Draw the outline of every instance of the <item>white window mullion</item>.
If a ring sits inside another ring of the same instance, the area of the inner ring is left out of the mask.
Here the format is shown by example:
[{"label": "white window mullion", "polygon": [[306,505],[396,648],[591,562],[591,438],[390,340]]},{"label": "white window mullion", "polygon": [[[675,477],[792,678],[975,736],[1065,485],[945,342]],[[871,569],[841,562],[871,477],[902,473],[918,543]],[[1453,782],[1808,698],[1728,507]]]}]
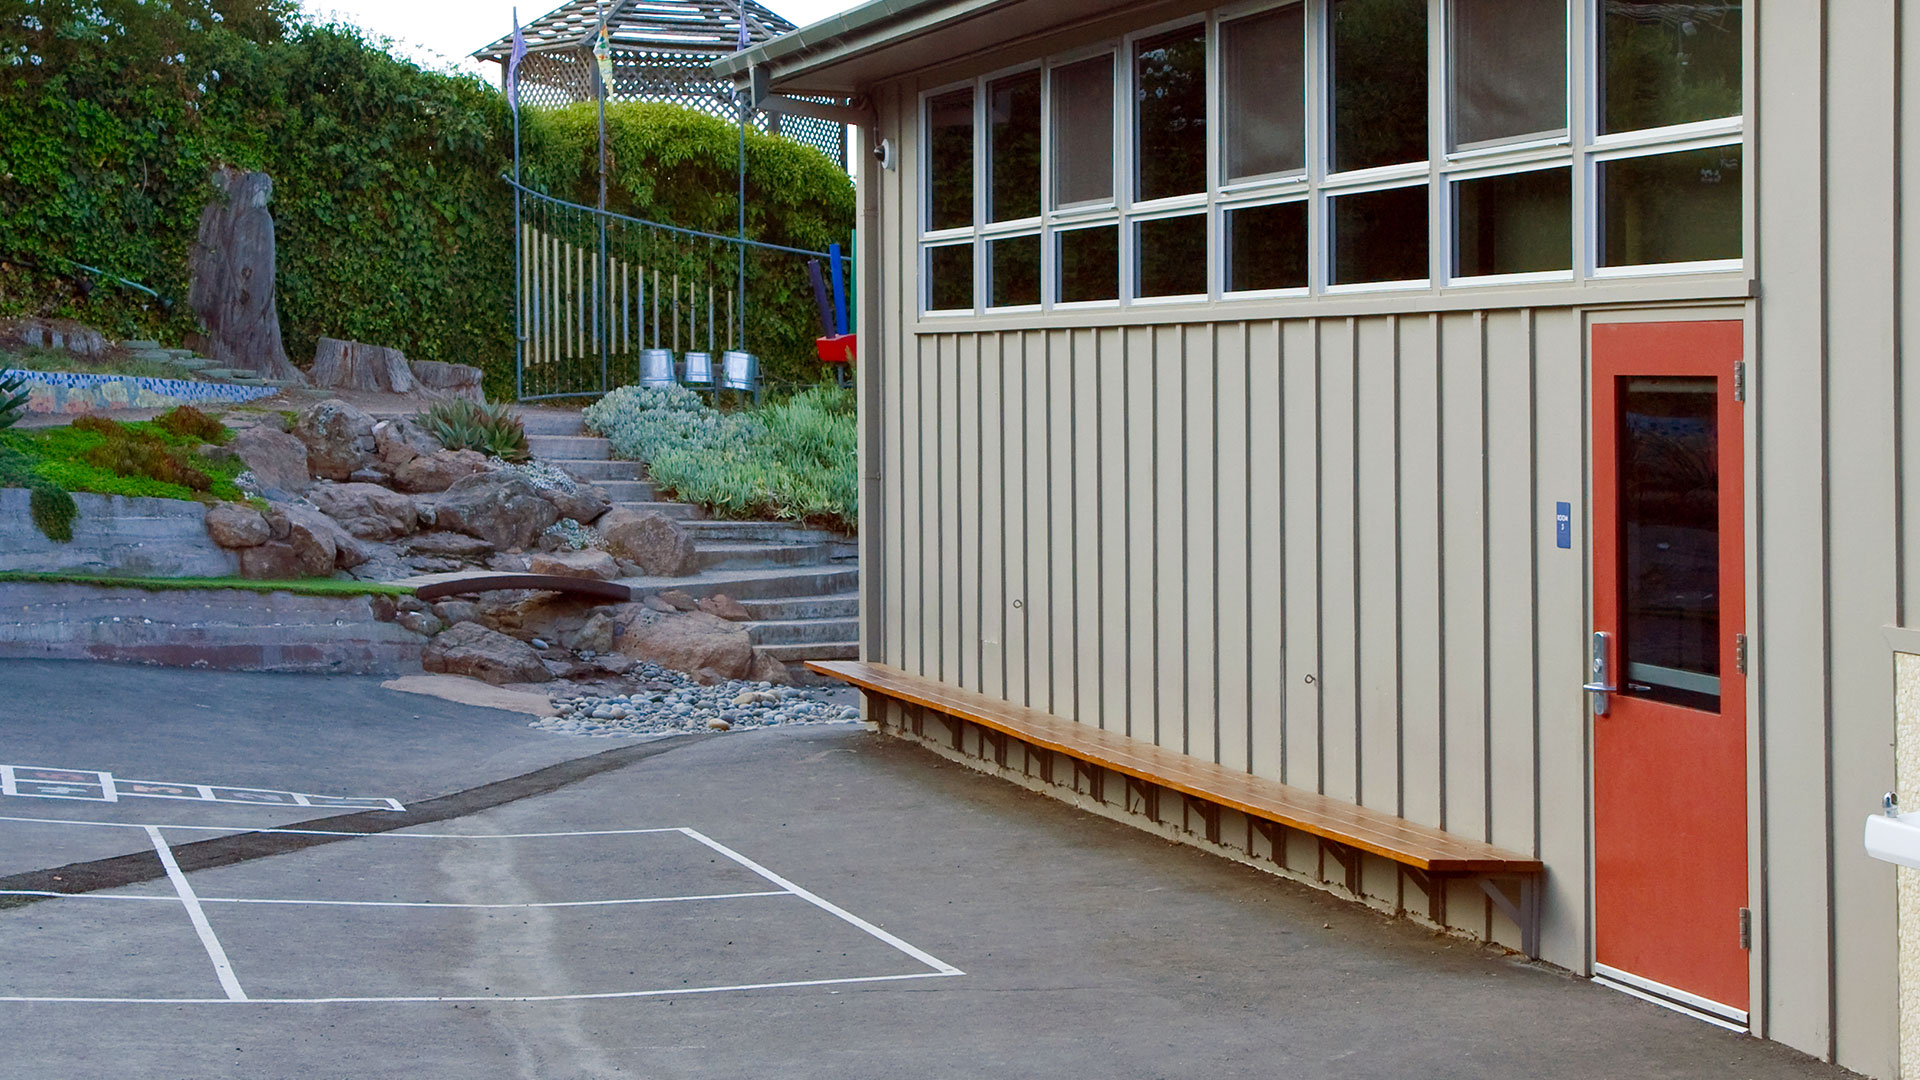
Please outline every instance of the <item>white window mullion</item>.
[{"label": "white window mullion", "polygon": [[1596,127],[1598,78],[1595,23],[1599,0],[1569,0],[1568,42],[1570,63],[1568,82],[1570,95],[1569,138],[1573,153],[1571,182],[1573,241],[1572,258],[1573,282],[1577,286],[1587,283],[1597,264],[1599,215],[1595,174],[1588,151]]},{"label": "white window mullion", "polygon": [[1427,0],[1429,85],[1428,120],[1429,267],[1428,281],[1442,284],[1452,276],[1454,243],[1452,223],[1451,189],[1440,166],[1446,161],[1451,137],[1449,88],[1448,38],[1449,32],[1447,0]]},{"label": "white window mullion", "polygon": [[1306,49],[1307,93],[1306,124],[1309,219],[1309,293],[1323,294],[1332,281],[1331,233],[1328,226],[1329,206],[1323,189],[1329,169],[1331,146],[1329,122],[1330,102],[1330,81],[1328,77],[1328,0],[1306,0]]}]

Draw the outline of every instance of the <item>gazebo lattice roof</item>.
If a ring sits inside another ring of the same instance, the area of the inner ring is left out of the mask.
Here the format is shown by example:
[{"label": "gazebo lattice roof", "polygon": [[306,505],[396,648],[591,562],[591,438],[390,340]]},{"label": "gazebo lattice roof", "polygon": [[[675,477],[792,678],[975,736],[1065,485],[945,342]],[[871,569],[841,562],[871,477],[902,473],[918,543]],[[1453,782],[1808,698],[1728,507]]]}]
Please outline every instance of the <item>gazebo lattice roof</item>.
[{"label": "gazebo lattice roof", "polygon": [[[528,48],[518,72],[520,100],[525,106],[550,107],[594,100],[597,93],[593,49],[605,24],[615,67],[608,100],[669,102],[732,120],[738,119],[731,83],[713,78],[709,64],[740,49],[743,18],[749,46],[794,30],[795,25],[756,0],[571,0],[521,28]],[[846,158],[845,126],[807,117],[755,113],[754,126],[815,147],[844,165]],[[510,34],[471,54],[477,59],[501,63],[503,80],[513,43]]]}]

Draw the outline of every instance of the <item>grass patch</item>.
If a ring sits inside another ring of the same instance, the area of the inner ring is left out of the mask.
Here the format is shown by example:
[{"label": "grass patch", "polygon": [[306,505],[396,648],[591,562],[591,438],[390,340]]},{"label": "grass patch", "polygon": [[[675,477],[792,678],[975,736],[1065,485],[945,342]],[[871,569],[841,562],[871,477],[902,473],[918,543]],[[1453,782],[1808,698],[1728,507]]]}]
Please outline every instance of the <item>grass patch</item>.
[{"label": "grass patch", "polygon": [[233,481],[245,468],[238,460],[210,458],[200,450],[207,429],[193,424],[198,434],[170,430],[181,425],[164,417],[152,422],[120,423],[89,418],[73,426],[0,432],[0,482],[12,486],[51,486],[70,492],[190,500],[240,501],[244,495]]},{"label": "grass patch", "polygon": [[96,574],[62,573],[0,572],[0,583],[44,583],[137,588],[153,592],[172,591],[239,590],[257,593],[285,592],[297,595],[329,597],[382,596],[403,597],[413,595],[412,588],[370,582],[317,579],[290,581],[257,581],[239,578],[172,578],[120,577]]}]

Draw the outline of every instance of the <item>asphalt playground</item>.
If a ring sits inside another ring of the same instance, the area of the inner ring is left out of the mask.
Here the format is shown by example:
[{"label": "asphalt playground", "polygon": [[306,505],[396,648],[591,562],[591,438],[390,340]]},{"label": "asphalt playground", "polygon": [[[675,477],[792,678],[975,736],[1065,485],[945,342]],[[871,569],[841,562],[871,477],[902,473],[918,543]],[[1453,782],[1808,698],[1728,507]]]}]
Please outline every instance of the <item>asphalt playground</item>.
[{"label": "asphalt playground", "polygon": [[1315,891],[1068,808],[852,724],[646,741],[572,739],[530,730],[525,717],[390,691],[368,678],[226,674],[75,663],[0,662],[0,1077],[269,1078],[934,1077],[1836,1077],[1850,1075],[1774,1044],[1713,1028],[1545,967],[1389,919]]}]

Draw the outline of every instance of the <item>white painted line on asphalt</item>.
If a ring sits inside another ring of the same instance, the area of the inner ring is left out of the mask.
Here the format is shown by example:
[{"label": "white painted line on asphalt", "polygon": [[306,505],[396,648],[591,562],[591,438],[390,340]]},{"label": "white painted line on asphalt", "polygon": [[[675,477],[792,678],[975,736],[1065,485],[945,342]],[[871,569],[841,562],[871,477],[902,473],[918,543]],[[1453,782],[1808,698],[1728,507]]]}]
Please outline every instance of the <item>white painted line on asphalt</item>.
[{"label": "white painted line on asphalt", "polygon": [[146,830],[165,869],[213,965],[220,984],[230,1000],[245,1001],[247,996],[237,980],[225,952],[212,929],[191,886],[158,828],[147,826]]},{"label": "white painted line on asphalt", "polygon": [[907,981],[950,977],[964,973],[955,970],[920,972],[906,974],[649,990],[526,996],[428,996],[230,999],[212,998],[136,998],[0,996],[0,1003],[43,1003],[159,1005],[225,1005],[237,1003],[260,1005],[456,1003],[542,1003],[704,995],[743,991],[785,989]]},{"label": "white painted line on asphalt", "polygon": [[744,856],[691,828],[681,828],[681,832],[785,890],[854,926],[935,970],[940,975],[961,975],[965,973],[871,923],[804,889]]},{"label": "white painted line on asphalt", "polygon": [[[0,795],[42,798],[61,798],[119,802],[122,797],[189,800],[267,806],[309,806],[404,812],[404,805],[393,798],[326,795],[286,791],[188,783],[117,779],[108,772],[21,765],[0,765]],[[98,796],[53,790],[61,785],[101,789]]]},{"label": "white painted line on asphalt", "polygon": [[263,899],[203,897],[200,902],[208,904],[315,906],[446,909],[535,909],[638,905],[785,896],[793,895],[783,890],[757,892],[581,901],[512,903],[455,903],[390,901],[386,902],[318,899]]},{"label": "white painted line on asphalt", "polygon": [[171,904],[179,901],[176,896],[139,895],[135,894],[77,893],[67,893],[43,890],[0,890],[0,896],[23,896],[83,900],[116,900],[161,901]]},{"label": "white painted line on asphalt", "polygon": [[109,772],[99,772],[105,802],[118,802],[119,798],[114,777]]},{"label": "white painted line on asphalt", "polygon": [[12,796],[17,794],[14,772],[12,766],[0,765],[0,795]]},{"label": "white painted line on asphalt", "polygon": [[[402,831],[370,833],[357,831],[252,827],[236,825],[197,825],[165,823],[158,826],[172,831],[199,831],[238,834],[271,834],[412,839],[492,840],[533,839],[685,833],[681,827],[495,834],[433,833]],[[157,827],[146,823],[7,816],[0,816],[0,822],[142,829]]]}]

